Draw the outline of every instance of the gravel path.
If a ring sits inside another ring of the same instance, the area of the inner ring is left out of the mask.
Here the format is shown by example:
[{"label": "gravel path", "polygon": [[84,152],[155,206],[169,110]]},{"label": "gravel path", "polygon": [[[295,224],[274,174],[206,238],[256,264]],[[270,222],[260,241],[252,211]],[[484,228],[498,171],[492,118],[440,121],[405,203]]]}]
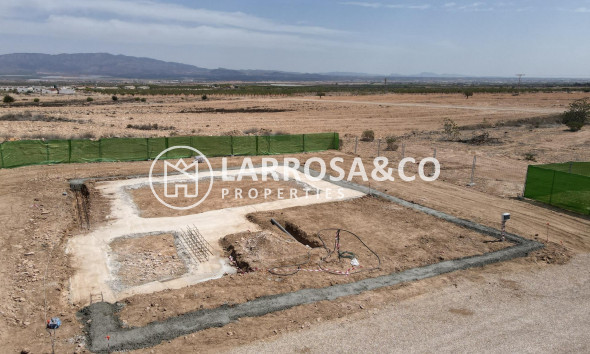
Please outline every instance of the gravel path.
[{"label": "gravel path", "polygon": [[475,283],[467,280],[431,293],[387,307],[381,310],[336,322],[331,322],[314,326],[309,329],[284,335],[272,341],[265,341],[234,349],[234,352],[247,353],[272,352],[413,352],[480,352],[493,353],[522,352],[590,352],[590,254],[577,256],[564,266],[551,266],[531,271],[522,270],[514,273],[486,275],[486,283]]}]

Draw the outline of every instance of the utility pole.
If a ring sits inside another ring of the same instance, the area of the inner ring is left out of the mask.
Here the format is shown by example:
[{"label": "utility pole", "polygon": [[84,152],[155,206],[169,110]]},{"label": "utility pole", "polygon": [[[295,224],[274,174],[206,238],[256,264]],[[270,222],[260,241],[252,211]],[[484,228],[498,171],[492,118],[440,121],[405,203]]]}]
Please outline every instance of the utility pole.
[{"label": "utility pole", "polygon": [[516,74],[516,75],[518,78],[518,90],[520,90],[521,82],[522,77],[526,75],[524,74]]}]

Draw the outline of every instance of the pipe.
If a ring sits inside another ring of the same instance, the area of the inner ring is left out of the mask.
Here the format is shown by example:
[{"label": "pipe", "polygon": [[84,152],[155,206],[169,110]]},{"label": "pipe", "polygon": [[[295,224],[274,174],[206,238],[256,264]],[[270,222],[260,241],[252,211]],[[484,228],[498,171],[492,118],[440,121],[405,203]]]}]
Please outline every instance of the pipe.
[{"label": "pipe", "polygon": [[284,227],[273,218],[271,218],[271,224],[272,224],[276,226],[282,231],[288,235],[294,238]]}]

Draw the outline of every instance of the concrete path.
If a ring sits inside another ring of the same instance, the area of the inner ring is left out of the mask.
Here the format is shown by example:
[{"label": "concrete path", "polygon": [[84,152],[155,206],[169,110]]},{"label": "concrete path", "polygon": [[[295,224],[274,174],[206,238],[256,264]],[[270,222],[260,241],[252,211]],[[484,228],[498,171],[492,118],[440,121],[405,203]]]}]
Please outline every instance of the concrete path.
[{"label": "concrete path", "polygon": [[577,256],[564,266],[550,266],[530,271],[523,270],[507,274],[485,274],[486,280],[483,284],[465,280],[459,282],[457,287],[452,285],[371,313],[364,313],[341,320],[318,325],[302,331],[286,334],[272,341],[264,341],[233,349],[235,353],[286,352],[341,352],[350,353],[379,352],[412,353],[416,352],[537,353],[585,353],[590,352],[590,267],[590,254]]},{"label": "concrete path", "polygon": [[[128,179],[97,183],[97,188],[107,197],[111,198],[111,221],[87,234],[76,235],[68,243],[67,251],[72,257],[72,263],[76,270],[75,274],[70,278],[70,302],[82,305],[89,303],[91,294],[101,294],[104,301],[113,302],[135,294],[142,294],[169,289],[177,289],[200,282],[221,277],[224,273],[233,271],[218,244],[219,239],[229,234],[251,230],[259,230],[259,226],[247,220],[246,215],[250,213],[345,200],[362,197],[364,193],[336,185],[325,180],[313,181],[300,171],[288,167],[285,172],[282,167],[269,167],[269,171],[275,171],[281,179],[284,171],[292,180],[297,175],[300,182],[320,192],[291,199],[282,199],[278,200],[175,217],[141,218],[137,207],[128,193],[128,189],[148,186],[149,178]],[[154,281],[138,286],[120,289],[112,285],[117,283],[113,262],[109,256],[109,244],[117,238],[132,235],[142,236],[152,233],[165,233],[178,231],[192,225],[196,225],[207,241],[211,244],[213,253],[208,262],[201,263],[182,276],[166,281]],[[186,177],[179,175],[167,178],[172,183],[186,182]],[[229,170],[228,176],[237,176],[240,170]],[[211,176],[220,177],[222,171],[212,171]],[[153,178],[154,183],[163,183],[163,177]],[[263,172],[263,168],[254,168],[254,172],[259,175]],[[209,171],[200,175],[209,178]]]}]

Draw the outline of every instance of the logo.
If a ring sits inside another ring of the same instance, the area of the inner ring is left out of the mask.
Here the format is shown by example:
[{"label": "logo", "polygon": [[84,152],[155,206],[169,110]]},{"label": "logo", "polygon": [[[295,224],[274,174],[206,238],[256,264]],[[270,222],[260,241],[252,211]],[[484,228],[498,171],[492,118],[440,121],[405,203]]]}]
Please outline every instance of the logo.
[{"label": "logo", "polygon": [[[204,201],[211,191],[213,183],[212,168],[208,159],[198,150],[189,146],[173,146],[162,151],[154,160],[151,165],[149,175],[149,184],[152,192],[161,204],[173,209],[180,210],[185,210],[193,208],[197,206]],[[163,194],[165,198],[184,198],[195,199],[195,202],[187,206],[172,205],[174,203],[163,200],[156,190],[154,185],[159,183],[154,181],[153,170],[163,156],[174,150],[188,150],[193,152],[192,156],[186,159],[195,159],[189,164],[181,157],[176,164],[171,163],[167,161],[163,161],[164,167],[164,172],[162,184],[164,188]],[[199,180],[206,181],[208,178],[209,184],[206,192],[199,199]],[[206,164],[208,172],[204,177],[200,179],[199,174],[199,165]]]}]

